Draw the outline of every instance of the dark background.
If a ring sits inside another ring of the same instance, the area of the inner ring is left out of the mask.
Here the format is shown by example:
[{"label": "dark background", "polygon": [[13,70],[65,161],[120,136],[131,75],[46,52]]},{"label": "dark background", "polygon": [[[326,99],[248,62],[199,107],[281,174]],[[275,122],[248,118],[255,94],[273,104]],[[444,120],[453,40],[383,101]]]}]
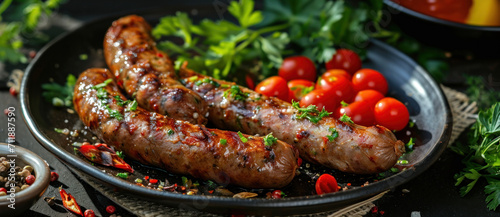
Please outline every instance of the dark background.
[{"label": "dark background", "polygon": [[[464,197],[460,197],[459,188],[454,186],[455,181],[453,176],[462,169],[461,158],[449,150],[446,150],[437,162],[425,172],[413,180],[401,186],[394,188],[381,199],[375,202],[379,211],[384,211],[384,216],[411,216],[411,212],[420,212],[421,216],[500,216],[499,212],[488,211],[484,200],[485,196],[483,190],[484,183],[480,180],[474,190]],[[0,102],[2,109],[12,106],[16,108],[16,139],[19,146],[27,147],[37,153],[49,163],[53,171],[57,171],[60,176],[58,183],[51,183],[43,197],[59,196],[57,189],[60,185],[68,185],[68,191],[74,195],[83,209],[93,209],[98,216],[110,216],[104,210],[107,205],[114,205],[114,203],[96,191],[72,173],[51,154],[40,145],[29,132],[21,117],[19,100],[9,94],[4,81],[0,85]],[[215,17],[223,17],[227,1],[223,0],[207,1],[150,1],[122,0],[118,1],[104,0],[90,0],[84,1],[70,0],[61,6],[57,12],[59,15],[66,16],[75,21],[85,22],[114,14],[127,12],[132,13],[144,10],[163,10],[170,12],[169,5],[175,4],[177,8],[185,8],[186,12],[197,13],[189,10],[191,4],[203,5],[208,10],[213,10]],[[446,77],[444,84],[459,90],[465,90],[463,74],[471,74],[485,76],[488,85],[497,88],[500,81],[500,62],[498,57],[481,57],[477,55],[460,52],[452,56],[450,60],[450,74]],[[49,207],[43,200],[39,200],[24,216],[72,216],[60,204],[54,208]],[[53,37],[67,31],[62,22],[52,20],[50,25],[46,32]],[[7,65],[2,73],[7,73],[16,68],[24,69],[25,65]],[[7,137],[5,127],[0,127],[0,141],[5,141]],[[132,215],[116,205],[118,215],[125,216]],[[0,123],[7,123],[6,116],[0,114]],[[365,216],[379,216],[380,214],[369,213]],[[458,141],[466,142],[463,135]],[[33,50],[40,49],[35,46]]]}]

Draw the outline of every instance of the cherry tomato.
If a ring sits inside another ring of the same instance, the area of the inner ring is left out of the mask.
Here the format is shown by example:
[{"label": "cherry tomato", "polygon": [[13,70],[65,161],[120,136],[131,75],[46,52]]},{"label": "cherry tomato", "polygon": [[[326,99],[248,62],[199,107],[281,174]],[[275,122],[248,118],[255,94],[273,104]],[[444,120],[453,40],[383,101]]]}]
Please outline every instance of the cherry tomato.
[{"label": "cherry tomato", "polygon": [[247,74],[245,77],[246,84],[248,88],[253,90],[254,88],[255,90],[255,83],[252,77],[251,76]]},{"label": "cherry tomato", "polygon": [[347,49],[338,49],[334,55],[333,56],[331,60],[326,63],[326,69],[343,69],[350,73],[351,75],[361,68],[361,60],[359,56],[354,51]]},{"label": "cherry tomato", "polygon": [[258,93],[260,93],[267,96],[271,96],[276,97],[282,100],[288,100],[289,94],[289,88],[288,88],[286,80],[281,77],[277,76],[273,76],[264,80],[258,84],[255,90]]},{"label": "cherry tomato", "polygon": [[323,108],[327,111],[330,112],[334,112],[339,105],[340,105],[340,101],[337,97],[329,95],[326,91],[322,90],[313,90],[302,98],[298,104],[302,107],[306,107],[310,105],[316,105],[317,108],[320,112]]},{"label": "cherry tomato", "polygon": [[340,69],[332,69],[328,70],[320,77],[324,79],[331,77],[342,76],[346,78],[348,80],[352,80],[352,76],[346,70]]},{"label": "cherry tomato", "polygon": [[313,81],[315,81],[316,77],[316,68],[313,62],[308,58],[304,56],[295,56],[289,57],[284,59],[282,64],[277,74],[282,77],[288,81],[296,79],[303,79]]},{"label": "cherry tomato", "polygon": [[319,195],[327,193],[335,192],[339,191],[338,186],[336,179],[331,175],[327,174],[322,174],[318,179],[316,182],[315,187],[317,194]]},{"label": "cherry tomato", "polygon": [[116,210],[116,208],[112,205],[110,205],[106,207],[106,212],[110,214],[113,214]]},{"label": "cherry tomato", "polygon": [[302,79],[295,79],[297,80],[292,80],[288,82],[288,87],[290,91],[289,91],[293,100],[296,101],[300,101],[304,95],[305,95],[314,89],[315,84],[311,81]]},{"label": "cherry tomato", "polygon": [[280,190],[274,190],[271,195],[272,198],[275,199],[282,198],[282,191]]},{"label": "cherry tomato", "polygon": [[352,102],[356,93],[352,84],[351,81],[343,77],[329,77],[325,79],[319,79],[317,84],[316,85],[316,89],[320,89],[324,90],[329,93],[332,97],[335,96],[341,100],[339,101],[344,101],[349,103]]},{"label": "cherry tomato", "polygon": [[345,114],[350,117],[353,122],[360,125],[365,126],[371,126],[375,123],[375,119],[373,109],[373,107],[369,106],[368,102],[362,101],[357,101],[359,102],[354,102],[345,107],[341,107],[337,109],[337,111],[334,116],[339,119],[343,114]]},{"label": "cherry tomato", "polygon": [[54,172],[51,172],[51,174],[50,181],[53,182],[57,181],[59,177],[58,173]]},{"label": "cherry tomato", "polygon": [[87,209],[84,213],[84,217],[95,217],[95,214],[93,210],[89,209]]},{"label": "cherry tomato", "polygon": [[374,112],[376,123],[385,127],[391,130],[395,130],[397,131],[402,129],[408,124],[409,118],[409,114],[408,110],[405,105],[401,102],[393,98],[389,97],[385,97],[376,103],[374,108]]},{"label": "cherry tomato", "polygon": [[356,91],[371,89],[378,91],[384,95],[387,93],[388,89],[388,84],[384,76],[379,72],[375,70],[371,69],[361,69],[354,74],[352,79],[352,83]]},{"label": "cherry tomato", "polygon": [[365,102],[372,108],[374,107],[376,103],[384,97],[380,92],[373,90],[361,90],[363,91],[359,91],[355,97],[354,102],[363,101]]},{"label": "cherry tomato", "polygon": [[26,184],[31,185],[35,182],[36,179],[34,175],[29,175],[25,178]]}]

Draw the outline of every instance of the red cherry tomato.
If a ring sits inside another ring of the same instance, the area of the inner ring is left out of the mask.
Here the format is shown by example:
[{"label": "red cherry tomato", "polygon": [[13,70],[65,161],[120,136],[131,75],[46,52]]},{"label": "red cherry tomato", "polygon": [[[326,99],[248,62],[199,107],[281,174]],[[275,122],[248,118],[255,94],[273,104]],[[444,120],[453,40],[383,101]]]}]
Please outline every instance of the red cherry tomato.
[{"label": "red cherry tomato", "polygon": [[332,97],[335,96],[341,100],[339,101],[344,101],[349,103],[352,102],[356,93],[352,84],[351,81],[350,81],[343,77],[329,77],[325,79],[319,79],[317,84],[316,85],[316,89],[320,89],[324,90],[329,93]]},{"label": "red cherry tomato", "polygon": [[362,101],[357,101],[359,102],[354,102],[345,107],[340,107],[337,111],[334,116],[339,119],[343,114],[345,114],[350,117],[353,122],[360,125],[365,126],[371,126],[375,123],[375,119],[373,111],[373,107],[369,106],[370,105],[366,102]]},{"label": "red cherry tomato", "polygon": [[332,176],[328,174],[324,174],[320,176],[316,182],[315,187],[317,194],[319,195],[327,193],[336,192],[339,190],[338,185],[336,179]]},{"label": "red cherry tomato", "polygon": [[106,212],[110,214],[113,214],[116,210],[116,208],[112,205],[110,205],[106,207]]},{"label": "red cherry tomato", "polygon": [[350,73],[351,75],[361,68],[361,60],[359,56],[354,51],[347,49],[338,49],[334,55],[333,56],[331,60],[326,63],[326,69],[343,69]]},{"label": "red cherry tomato", "polygon": [[374,107],[377,102],[383,98],[384,98],[384,95],[377,91],[373,90],[361,90],[363,91],[359,91],[355,97],[354,101],[357,102],[361,101],[365,102],[372,108]]},{"label": "red cherry tomato", "polygon": [[322,90],[313,90],[302,98],[298,104],[302,107],[306,107],[310,105],[316,105],[317,108],[320,112],[323,108],[327,111],[330,112],[334,112],[339,105],[340,105],[340,101],[337,97],[329,95],[328,95],[326,91]]},{"label": "red cherry tomato", "polygon": [[314,89],[314,82],[308,80],[300,79],[295,79],[297,80],[292,80],[288,82],[288,87],[290,91],[289,91],[293,100],[296,101],[300,101],[304,95],[308,94],[308,93]]},{"label": "red cherry tomato", "polygon": [[275,199],[282,198],[282,191],[280,190],[274,190],[271,195],[272,198]]},{"label": "red cherry tomato", "polygon": [[303,79],[313,81],[315,81],[316,77],[316,68],[313,62],[308,58],[304,56],[295,56],[289,57],[284,59],[282,64],[277,74],[282,77],[288,81],[298,79]]},{"label": "red cherry tomato", "polygon": [[31,185],[35,182],[36,179],[34,175],[29,175],[25,178],[26,184]]},{"label": "red cherry tomato", "polygon": [[352,83],[356,91],[371,89],[378,91],[384,95],[387,93],[388,89],[388,84],[384,76],[379,72],[375,70],[371,69],[361,69],[354,74],[352,79]]},{"label": "red cherry tomato", "polygon": [[93,210],[89,209],[87,209],[84,213],[84,217],[95,217],[95,214]]},{"label": "red cherry tomato", "polygon": [[340,76],[344,77],[348,80],[352,80],[352,76],[346,70],[340,69],[329,69],[331,70],[327,70],[321,77],[321,78],[325,79],[329,77],[333,77]]},{"label": "red cherry tomato", "polygon": [[279,98],[279,99],[287,101],[289,97],[289,88],[288,88],[286,80],[281,77],[277,76],[273,76],[264,80],[258,84],[255,90],[256,92],[267,96],[271,96]]},{"label": "red cherry tomato", "polygon": [[57,181],[59,177],[58,173],[54,172],[51,172],[51,174],[50,181],[53,182]]},{"label": "red cherry tomato", "polygon": [[374,108],[374,112],[376,123],[385,127],[391,130],[395,130],[397,131],[402,129],[408,124],[409,118],[409,114],[408,110],[405,105],[401,102],[393,98],[389,97],[385,97],[376,103]]}]

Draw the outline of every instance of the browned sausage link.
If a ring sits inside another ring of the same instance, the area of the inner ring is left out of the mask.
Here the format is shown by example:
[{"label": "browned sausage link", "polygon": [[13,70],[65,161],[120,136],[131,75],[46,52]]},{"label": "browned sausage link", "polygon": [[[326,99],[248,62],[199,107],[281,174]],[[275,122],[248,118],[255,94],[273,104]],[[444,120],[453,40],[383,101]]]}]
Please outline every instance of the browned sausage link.
[{"label": "browned sausage link", "polygon": [[[346,172],[362,174],[368,174],[384,171],[392,167],[404,152],[404,144],[395,138],[394,134],[385,128],[380,126],[365,127],[353,124],[345,123],[329,117],[324,118],[316,124],[306,119],[296,119],[298,111],[292,107],[290,103],[285,102],[273,97],[267,97],[246,88],[238,87],[245,93],[249,94],[245,101],[234,99],[228,89],[233,83],[207,78],[218,83],[208,82],[206,77],[183,67],[180,72],[180,76],[187,87],[202,95],[209,105],[209,120],[214,123],[216,127],[240,131],[250,134],[258,134],[262,135],[272,133],[279,139],[298,148],[303,159]],[[338,137],[330,140],[334,128],[338,133]]]},{"label": "browned sausage link", "polygon": [[116,20],[108,30],[104,42],[104,56],[109,67],[116,77],[119,85],[123,87],[129,97],[135,97],[141,107],[151,110],[170,117],[188,121],[195,124],[205,124],[207,112],[206,105],[201,98],[178,82],[172,63],[168,56],[163,52],[158,50],[155,43],[150,34],[151,28],[149,25],[142,17],[132,15]]},{"label": "browned sausage link", "polygon": [[84,124],[101,139],[118,150],[122,151],[130,158],[145,164],[160,167],[177,174],[189,174],[197,178],[213,180],[223,184],[232,184],[250,188],[277,188],[285,186],[294,178],[297,166],[298,152],[293,147],[283,142],[279,141],[270,146],[266,146],[262,137],[244,135],[249,141],[243,142],[237,133],[215,129],[208,129],[203,126],[191,124],[185,121],[177,120],[153,112],[149,112],[139,107],[132,112],[129,104],[120,105],[116,95],[122,100],[127,100],[120,92],[116,83],[112,82],[102,88],[101,92],[92,87],[102,83],[113,76],[107,69],[89,69],[81,74],[77,82],[74,93],[74,106]]}]

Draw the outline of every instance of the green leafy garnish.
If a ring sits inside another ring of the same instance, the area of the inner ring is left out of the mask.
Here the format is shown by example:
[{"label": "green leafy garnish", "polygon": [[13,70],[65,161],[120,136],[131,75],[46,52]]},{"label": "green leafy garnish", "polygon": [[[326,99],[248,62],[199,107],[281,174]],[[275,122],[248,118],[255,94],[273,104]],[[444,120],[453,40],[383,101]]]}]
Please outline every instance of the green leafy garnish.
[{"label": "green leafy garnish", "polygon": [[122,151],[116,151],[116,153],[118,156],[119,157],[123,159],[124,159],[125,156],[124,155]]},{"label": "green leafy garnish", "polygon": [[123,116],[119,111],[111,109],[108,104],[107,106],[106,104],[106,110],[108,113],[110,117],[115,118],[120,121],[123,120]]},{"label": "green leafy garnish", "polygon": [[117,173],[116,176],[122,178],[123,179],[127,179],[128,177],[128,173],[126,172],[122,172],[124,173]]},{"label": "green leafy garnish", "polygon": [[224,92],[223,96],[226,97],[231,96],[233,99],[241,101],[245,101],[248,98],[249,94],[250,93],[243,92],[240,88],[240,87],[236,85],[232,85],[230,88],[225,91]]},{"label": "green leafy garnish", "polygon": [[292,104],[293,108],[297,109],[298,113],[294,116],[298,119],[301,119],[306,118],[313,123],[317,123],[324,117],[328,117],[331,113],[326,111],[323,107],[322,111],[318,111],[316,106],[314,105],[309,105],[309,106],[305,108],[301,108],[299,104],[299,102],[292,101]]},{"label": "green leafy garnish", "polygon": [[131,101],[127,100],[123,100],[119,97],[121,96],[116,95],[115,97],[114,95],[114,99],[116,100],[117,105],[121,106],[125,106],[124,105],[129,103]]},{"label": "green leafy garnish", "polygon": [[471,101],[475,101],[480,109],[484,109],[490,106],[492,102],[496,102],[500,101],[500,92],[493,89],[487,86],[487,82],[480,76],[469,75],[465,75],[466,81],[468,87],[466,92],[469,97]]},{"label": "green leafy garnish", "polygon": [[227,144],[227,140],[225,139],[220,139],[219,143],[222,145],[226,145]]},{"label": "green leafy garnish", "polygon": [[245,137],[244,136],[239,130],[237,133],[240,139],[243,143],[245,143],[249,140]]},{"label": "green leafy garnish", "polygon": [[455,144],[452,150],[464,156],[463,162],[465,166],[461,172],[455,175],[456,182],[456,186],[460,185],[467,179],[468,183],[460,188],[460,194],[463,196],[471,191],[481,177],[485,178],[487,182],[484,191],[487,194],[486,201],[488,209],[495,210],[500,203],[500,176],[498,171],[500,171],[500,145],[500,103],[496,102],[491,108],[479,112],[477,122],[471,128],[472,131],[469,134],[469,146]]},{"label": "green leafy garnish", "polygon": [[[64,86],[56,83],[54,82],[42,84],[43,93],[42,94],[46,101],[51,102],[52,102],[54,106],[62,106],[71,107],[72,105],[74,87],[76,83],[76,79],[74,75],[70,74],[66,77],[66,82]],[[60,103],[63,102],[62,104]]]},{"label": "green leafy garnish", "polygon": [[136,111],[138,106],[138,104],[136,100],[134,98],[134,100],[130,102],[129,100],[129,103],[127,105],[126,111]]},{"label": "green leafy garnish", "polygon": [[91,88],[93,89],[101,89],[105,87],[114,80],[112,79],[108,79],[106,80],[102,83],[96,85]]},{"label": "green leafy garnish", "polygon": [[354,124],[354,123],[351,118],[352,117],[350,117],[344,113],[339,119],[341,121],[347,123]]},{"label": "green leafy garnish", "polygon": [[336,128],[331,128],[331,127],[328,129],[331,133],[331,135],[328,135],[326,136],[330,142],[334,141],[338,136],[338,130],[337,132]]},{"label": "green leafy garnish", "polygon": [[414,140],[414,139],[412,136],[409,141],[405,144],[405,147],[406,153],[409,153],[413,151],[413,147],[415,143]]},{"label": "green leafy garnish", "polygon": [[263,138],[265,146],[268,146],[269,147],[276,143],[278,140],[277,138],[273,137],[272,133],[270,133]]},{"label": "green leafy garnish", "polygon": [[[219,87],[220,85],[220,84],[209,78],[205,78],[201,80],[197,80],[194,84],[197,86],[201,85],[205,83],[211,84],[212,85],[216,87]],[[194,75],[193,77],[195,77]]]},{"label": "green leafy garnish", "polygon": [[168,135],[173,135],[175,132],[171,129],[170,128],[167,132]]}]

